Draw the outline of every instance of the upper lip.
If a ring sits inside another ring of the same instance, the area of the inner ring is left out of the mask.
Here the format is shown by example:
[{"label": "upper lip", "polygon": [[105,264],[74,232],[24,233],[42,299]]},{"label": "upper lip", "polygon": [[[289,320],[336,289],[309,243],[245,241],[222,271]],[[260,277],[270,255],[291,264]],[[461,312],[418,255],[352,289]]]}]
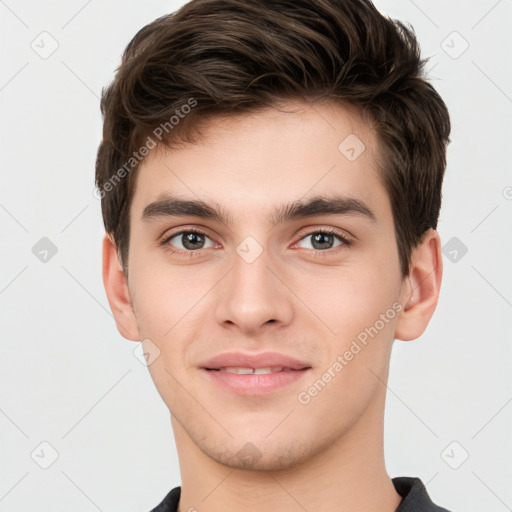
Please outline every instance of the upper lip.
[{"label": "upper lip", "polygon": [[202,368],[211,369],[217,369],[229,367],[252,368],[258,368],[281,367],[296,370],[310,368],[310,365],[293,357],[275,352],[265,352],[257,354],[249,354],[238,352],[221,353],[200,365]]}]

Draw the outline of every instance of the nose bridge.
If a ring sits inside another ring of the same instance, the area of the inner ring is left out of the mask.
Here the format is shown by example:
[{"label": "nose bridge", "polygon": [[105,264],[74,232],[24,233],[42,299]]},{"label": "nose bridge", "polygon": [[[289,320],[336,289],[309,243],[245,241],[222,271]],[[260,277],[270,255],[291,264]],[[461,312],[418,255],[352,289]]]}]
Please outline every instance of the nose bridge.
[{"label": "nose bridge", "polygon": [[274,274],[273,265],[271,256],[259,242],[252,237],[246,237],[236,248],[233,254],[232,269],[222,286],[216,313],[218,322],[235,324],[244,331],[254,331],[263,326],[271,320],[280,323],[286,323],[290,321],[292,310],[289,294],[286,293],[286,288]]}]

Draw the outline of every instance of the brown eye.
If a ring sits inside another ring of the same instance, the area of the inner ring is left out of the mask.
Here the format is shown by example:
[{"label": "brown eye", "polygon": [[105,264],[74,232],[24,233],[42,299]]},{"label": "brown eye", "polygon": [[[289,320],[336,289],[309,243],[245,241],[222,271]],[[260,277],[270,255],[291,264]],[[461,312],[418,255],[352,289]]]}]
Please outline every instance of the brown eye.
[{"label": "brown eye", "polygon": [[[309,233],[300,240],[303,241],[311,238],[311,247],[305,247],[311,249],[309,248],[319,251],[325,251],[343,245],[350,245],[350,242],[344,237],[340,234],[336,232],[327,230],[318,230]],[[339,243],[335,244],[337,239]]]},{"label": "brown eye", "polygon": [[[213,244],[207,235],[198,231],[188,230],[176,233],[167,238],[163,243],[166,245],[171,245],[172,249],[171,250],[186,252],[195,251],[213,246]],[[207,240],[210,240],[210,245],[207,245]],[[172,239],[176,242],[171,243]]]}]

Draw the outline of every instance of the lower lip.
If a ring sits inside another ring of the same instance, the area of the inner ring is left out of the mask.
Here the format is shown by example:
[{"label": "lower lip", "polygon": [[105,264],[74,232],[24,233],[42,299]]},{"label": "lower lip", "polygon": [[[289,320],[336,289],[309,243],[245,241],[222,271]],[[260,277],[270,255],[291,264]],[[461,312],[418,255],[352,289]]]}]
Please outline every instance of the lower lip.
[{"label": "lower lip", "polygon": [[208,370],[203,368],[202,371],[207,373],[210,379],[217,384],[233,392],[244,395],[263,395],[268,394],[297,381],[301,379],[310,372],[311,368],[300,370],[284,370],[280,372],[265,374],[239,374],[213,370]]}]

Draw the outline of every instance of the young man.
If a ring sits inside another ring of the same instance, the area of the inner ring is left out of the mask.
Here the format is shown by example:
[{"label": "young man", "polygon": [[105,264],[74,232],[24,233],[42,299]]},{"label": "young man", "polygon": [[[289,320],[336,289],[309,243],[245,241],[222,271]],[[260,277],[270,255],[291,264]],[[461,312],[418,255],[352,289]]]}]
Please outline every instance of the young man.
[{"label": "young man", "polygon": [[138,32],[127,47],[113,83],[103,92],[104,133],[97,157],[96,178],[106,231],[103,249],[104,285],[119,331],[127,340],[142,341],[151,376],[171,414],[183,485],[171,491],[154,511],[341,511],[420,512],[445,510],[433,504],[420,478],[388,476],[383,455],[383,419],[390,355],[394,339],[411,340],[423,334],[436,308],[442,276],[441,242],[436,230],[451,122],[444,102],[423,77],[419,49],[412,30],[381,15],[368,0],[193,0],[174,14],[161,17]]}]

